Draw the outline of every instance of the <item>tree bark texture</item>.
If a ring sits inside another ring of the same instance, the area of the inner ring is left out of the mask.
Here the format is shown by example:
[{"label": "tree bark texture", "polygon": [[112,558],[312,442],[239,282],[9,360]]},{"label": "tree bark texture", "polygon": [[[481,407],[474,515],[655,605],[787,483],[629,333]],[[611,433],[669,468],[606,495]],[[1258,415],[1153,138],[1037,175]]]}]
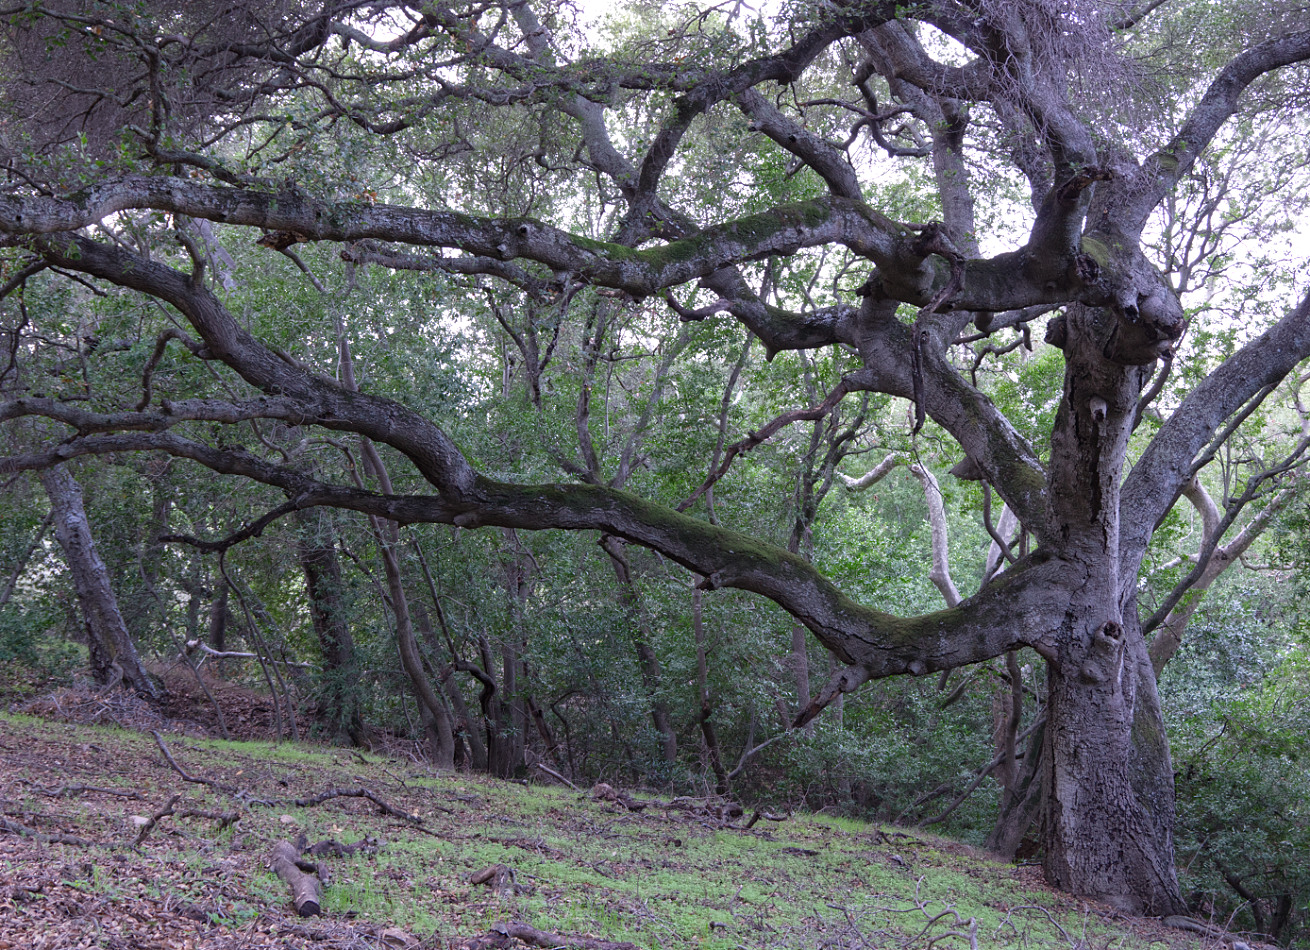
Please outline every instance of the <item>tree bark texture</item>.
[{"label": "tree bark texture", "polygon": [[160,699],[159,689],[143,666],[118,606],[107,569],[97,550],[85,510],[81,488],[64,466],[58,466],[40,471],[39,476],[50,500],[56,535],[69,569],[93,656],[102,658],[96,672],[97,681],[104,685],[110,681],[112,667],[119,668],[123,679],[141,696],[154,700]]}]

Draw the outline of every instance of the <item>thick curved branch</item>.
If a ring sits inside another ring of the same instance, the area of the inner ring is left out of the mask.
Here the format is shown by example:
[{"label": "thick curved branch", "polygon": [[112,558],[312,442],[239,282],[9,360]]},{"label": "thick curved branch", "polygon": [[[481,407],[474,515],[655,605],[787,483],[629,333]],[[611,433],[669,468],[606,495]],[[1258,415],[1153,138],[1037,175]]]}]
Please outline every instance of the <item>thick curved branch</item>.
[{"label": "thick curved branch", "polygon": [[1130,182],[1124,183],[1120,222],[1129,233],[1139,235],[1153,209],[1190,169],[1201,152],[1205,150],[1218,131],[1236,111],[1239,97],[1260,76],[1285,66],[1310,60],[1310,31],[1303,30],[1288,35],[1265,41],[1239,54],[1216,77],[1175,136],[1164,146],[1145,160]]},{"label": "thick curved branch", "polygon": [[183,313],[202,339],[211,357],[227,364],[250,384],[270,395],[266,398],[294,404],[302,420],[311,420],[325,427],[354,432],[390,445],[407,455],[427,480],[453,494],[471,487],[475,473],[454,443],[421,415],[389,400],[349,391],[333,381],[311,373],[269,349],[244,329],[206,288],[193,284],[188,277],[170,268],[79,236],[44,241],[40,248],[51,262],[163,299]]},{"label": "thick curved branch", "polygon": [[1278,384],[1310,355],[1310,293],[1287,316],[1242,348],[1196,386],[1164,424],[1124,482],[1121,497],[1121,528],[1122,583],[1131,585],[1154,529],[1182,492],[1194,473],[1194,461],[1218,428],[1260,391]]},{"label": "thick curved branch", "polygon": [[[527,259],[576,276],[581,280],[644,297],[703,277],[713,287],[715,276],[736,263],[837,243],[878,264],[883,292],[921,307],[937,296],[951,278],[950,268],[938,266],[907,229],[859,201],[833,196],[778,206],[769,211],[701,229],[663,246],[635,250],[622,244],[593,241],[529,218],[493,218],[381,204],[321,201],[296,190],[274,193],[201,185],[178,178],[128,176],[99,184],[66,198],[0,196],[0,231],[14,236],[12,244],[34,235],[51,235],[87,227],[115,213],[135,209],[151,209],[266,230],[266,243],[309,241],[355,242],[373,239],[417,246],[457,248],[465,253],[501,260]],[[941,306],[955,310],[1002,311],[1043,303],[1063,302],[1083,287],[1074,274],[1056,281],[1047,271],[1034,276],[1026,252],[1008,252],[989,259],[964,261],[958,288]],[[85,239],[73,238],[62,244],[51,237],[42,246],[46,259],[77,271],[77,245]]]},{"label": "thick curved branch", "polygon": [[1061,602],[1059,565],[1035,560],[1018,565],[998,582],[954,609],[905,619],[855,604],[803,558],[734,531],[706,523],[621,491],[590,485],[510,485],[481,478],[461,497],[386,495],[325,483],[236,449],[218,449],[168,433],[131,433],[79,437],[49,449],[0,459],[0,472],[49,468],[78,455],[157,450],[193,460],[213,470],[262,482],[286,492],[293,507],[334,506],[404,523],[446,523],[468,528],[490,526],[529,529],[598,530],[659,552],[706,578],[708,588],[733,587],[769,597],[811,629],[843,662],[858,667],[865,678],[909,673],[918,675],[986,660],[1022,645],[1039,644],[1050,632],[1048,618]]},{"label": "thick curved branch", "polygon": [[942,342],[930,329],[913,330],[896,319],[893,308],[872,298],[865,302],[860,350],[872,378],[869,389],[912,400],[916,395],[911,368],[914,332],[928,333],[918,349],[922,401],[927,414],[957,440],[969,458],[995,487],[1022,523],[1040,539],[1045,533],[1047,477],[1043,464],[1033,448],[984,393],[971,385],[953,366]]}]

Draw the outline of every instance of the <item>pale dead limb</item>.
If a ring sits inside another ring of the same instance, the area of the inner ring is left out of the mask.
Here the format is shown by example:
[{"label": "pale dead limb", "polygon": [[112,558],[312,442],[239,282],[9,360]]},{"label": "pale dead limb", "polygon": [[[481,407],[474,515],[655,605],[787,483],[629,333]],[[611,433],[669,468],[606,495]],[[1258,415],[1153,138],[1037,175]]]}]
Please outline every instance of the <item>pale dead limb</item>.
[{"label": "pale dead limb", "polygon": [[[908,465],[909,472],[921,483],[928,509],[928,521],[931,537],[932,565],[929,578],[942,595],[948,607],[955,607],[962,599],[950,573],[948,530],[940,486],[936,478],[922,462],[914,462]],[[840,478],[852,492],[863,490],[880,481],[904,460],[899,455],[891,454],[858,479],[839,473]]]},{"label": "pale dead limb", "polygon": [[929,578],[941,593],[948,607],[954,607],[960,602],[961,597],[950,575],[947,521],[940,486],[936,478],[926,466],[919,462],[909,465],[909,470],[919,481],[923,489],[928,509],[928,520],[931,534],[932,556],[932,565]]},{"label": "pale dead limb", "polygon": [[1152,665],[1157,677],[1180,647],[1188,624],[1213,582],[1242,557],[1278,513],[1292,500],[1294,489],[1287,486],[1276,492],[1262,509],[1226,544],[1218,543],[1224,532],[1230,528],[1237,514],[1253,493],[1250,487],[1231,507],[1229,512],[1221,517],[1218,508],[1198,479],[1193,478],[1182,492],[1202,515],[1203,534],[1195,566],[1170,595],[1167,612],[1159,611],[1143,625],[1143,632],[1157,631],[1148,649]]},{"label": "pale dead limb", "polygon": [[898,464],[902,461],[898,455],[889,455],[864,475],[857,478],[852,478],[842,473],[837,473],[848,489],[853,490],[864,490],[884,478]]},{"label": "pale dead limb", "polygon": [[[219,659],[259,659],[259,655],[252,652],[228,651],[220,651],[199,640],[190,640],[185,642],[184,654],[190,655],[198,651],[208,657]],[[306,662],[297,662],[274,659],[270,662],[287,666],[308,669],[316,669],[317,665]]]}]

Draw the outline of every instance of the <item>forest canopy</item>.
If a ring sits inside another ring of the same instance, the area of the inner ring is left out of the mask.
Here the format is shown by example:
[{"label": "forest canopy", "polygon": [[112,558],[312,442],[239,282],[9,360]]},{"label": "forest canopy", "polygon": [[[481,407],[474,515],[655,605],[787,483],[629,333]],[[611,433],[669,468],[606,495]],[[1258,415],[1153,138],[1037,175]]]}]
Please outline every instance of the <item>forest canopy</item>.
[{"label": "forest canopy", "polygon": [[[1211,763],[1210,721],[1276,732],[1252,784],[1271,797],[1300,771],[1284,700],[1306,686],[1305,642],[1290,594],[1300,581],[1299,484],[1310,434],[1301,392],[1310,345],[1305,226],[1308,17],[1300,4],[961,0],[693,5],[634,2],[597,17],[568,3],[261,2],[178,4],[64,1],[5,8],[0,213],[0,471],[7,476],[2,642],[35,656],[19,630],[58,629],[59,609],[31,585],[42,559],[60,558],[92,675],[158,699],[150,655],[251,653],[273,693],[312,692],[319,729],[357,743],[379,727],[427,734],[435,763],[512,775],[534,764],[559,774],[744,787],[753,768],[828,783],[827,796],[894,818],[973,814],[989,849],[1008,858],[1032,842],[1051,884],[1140,914],[1186,914],[1176,849],[1191,846],[1263,933],[1288,938],[1310,893],[1304,864],[1258,874],[1194,830],[1232,776]],[[1197,732],[1171,726],[1163,698],[1189,706]],[[1232,675],[1204,677],[1197,655],[1230,657]],[[1262,832],[1305,841],[1305,824],[1276,828]],[[965,804],[984,781],[990,804]]]}]

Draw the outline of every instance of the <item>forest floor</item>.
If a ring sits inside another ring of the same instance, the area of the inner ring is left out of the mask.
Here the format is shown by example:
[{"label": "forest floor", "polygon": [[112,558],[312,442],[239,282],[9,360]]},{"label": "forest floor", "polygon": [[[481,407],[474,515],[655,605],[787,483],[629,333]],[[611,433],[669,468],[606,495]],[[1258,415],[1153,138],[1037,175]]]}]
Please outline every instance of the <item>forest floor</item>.
[{"label": "forest floor", "polygon": [[[601,786],[586,791],[435,773],[414,759],[304,744],[211,740],[197,724],[163,718],[129,699],[68,690],[24,706],[36,715],[0,714],[0,948],[324,948],[480,948],[529,946],[611,950],[622,948],[1002,948],[1218,948],[1229,944],[1140,920],[1047,889],[1035,868],[997,865],[952,842],[822,815],[753,816],[718,799],[660,799]],[[297,917],[290,888],[267,867],[275,844],[320,845],[314,863],[322,880],[322,916]],[[256,734],[268,725],[249,691],[231,693],[224,713],[236,734]]]}]

